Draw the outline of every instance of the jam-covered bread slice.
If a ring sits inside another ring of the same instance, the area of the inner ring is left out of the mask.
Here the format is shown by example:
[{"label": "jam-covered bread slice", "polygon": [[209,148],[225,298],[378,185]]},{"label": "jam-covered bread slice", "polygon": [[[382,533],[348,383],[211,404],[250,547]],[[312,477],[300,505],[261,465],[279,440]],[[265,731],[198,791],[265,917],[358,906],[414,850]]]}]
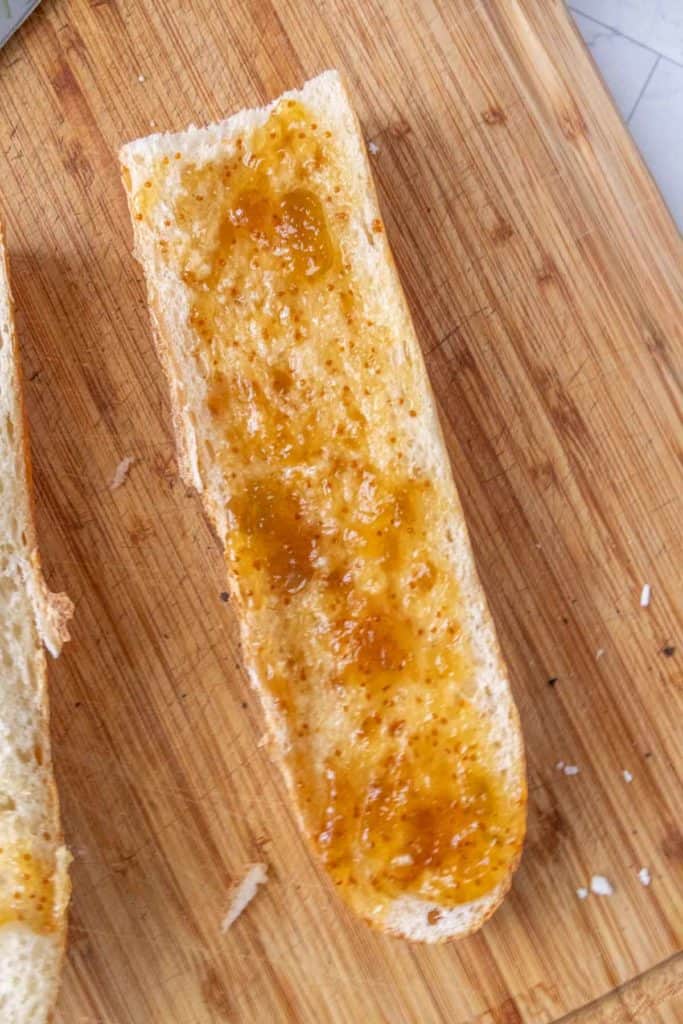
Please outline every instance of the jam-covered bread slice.
[{"label": "jam-covered bread slice", "polygon": [[243,112],[214,127],[139,140],[123,148],[121,162],[159,350],[170,384],[183,474],[198,490],[224,546],[229,584],[241,622],[245,660],[258,693],[304,830],[342,898],[374,926],[418,940],[435,941],[468,933],[500,903],[520,855],[525,827],[525,783],[522,741],[504,667],[476,572],[425,368],[384,232],[360,130],[339,75],[328,72],[262,110]]},{"label": "jam-covered bread slice", "polygon": [[66,624],[73,608],[67,596],[49,594],[42,577],[31,508],[30,473],[21,388],[21,376],[5,247],[0,227],[0,1022],[15,1024],[44,1024],[50,1017],[57,994],[66,936],[66,909],[69,896],[68,853],[63,846],[58,803],[51,762],[48,723],[49,715],[44,644],[55,657],[68,634]]}]

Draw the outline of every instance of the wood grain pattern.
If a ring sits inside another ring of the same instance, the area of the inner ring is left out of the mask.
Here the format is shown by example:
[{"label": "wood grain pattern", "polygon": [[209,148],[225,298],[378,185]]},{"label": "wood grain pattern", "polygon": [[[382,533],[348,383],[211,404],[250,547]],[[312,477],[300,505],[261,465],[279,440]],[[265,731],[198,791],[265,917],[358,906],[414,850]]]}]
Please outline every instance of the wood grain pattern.
[{"label": "wood grain pattern", "polygon": [[630,1024],[645,1021],[649,1024],[678,1024],[683,1014],[683,956],[679,954],[660,964],[636,978],[620,986],[600,999],[563,1018],[556,1024]]},{"label": "wood grain pattern", "polygon": [[[69,957],[58,1024],[206,1024],[261,1021],[348,1024],[546,1024],[601,998],[624,985],[670,959],[681,947],[680,665],[683,657],[679,581],[681,560],[680,411],[675,373],[681,350],[683,276],[681,242],[559,0],[364,0],[244,0],[155,3],[151,0],[47,0],[0,55],[0,162],[34,456],[39,528],[49,582],[77,600],[73,642],[52,669],[53,739],[67,834],[75,856]],[[221,599],[222,560],[195,498],[177,480],[164,382],[153,352],[140,273],[131,259],[129,223],[114,154],[121,142],[140,134],[212,119],[271,97],[328,66],[344,69],[368,137],[380,147],[374,162],[387,225],[427,359],[482,574],[512,672],[529,754],[530,816],[527,849],[510,898],[481,933],[453,947],[424,950],[372,934],[349,917],[318,873],[296,829],[277,774],[258,742],[263,725],[243,675],[232,613]],[[255,858],[269,861],[272,879],[228,935],[219,930],[231,881]],[[655,988],[646,1016],[607,1016],[605,1021],[675,1019],[674,993]],[[575,897],[594,872],[607,875],[616,887],[613,897]],[[136,459],[124,487],[108,490],[116,465],[127,454]],[[652,584],[652,605],[639,608],[640,586]],[[555,769],[557,760],[581,766],[572,778]],[[636,877],[642,865],[653,873],[648,889]]]}]

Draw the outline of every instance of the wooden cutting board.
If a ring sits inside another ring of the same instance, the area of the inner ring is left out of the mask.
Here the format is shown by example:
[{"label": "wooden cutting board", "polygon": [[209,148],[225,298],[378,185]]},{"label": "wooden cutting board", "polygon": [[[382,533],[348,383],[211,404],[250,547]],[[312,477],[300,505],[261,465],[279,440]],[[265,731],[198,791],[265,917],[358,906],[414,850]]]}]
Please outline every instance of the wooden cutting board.
[{"label": "wooden cutting board", "polygon": [[[674,454],[682,439],[674,380],[682,349],[683,252],[675,229],[559,0],[307,0],[156,3],[152,0],[47,0],[0,55],[0,167],[26,380],[40,535],[50,584],[75,598],[73,641],[51,670],[53,742],[67,836],[74,854],[71,932],[58,1024],[209,1024],[294,1021],[306,1024],[542,1024],[558,1021],[670,1023],[681,1020],[681,964],[681,713],[681,485]],[[121,142],[141,134],[208,121],[272,97],[330,65],[344,69],[369,141],[387,225],[426,356],[480,566],[512,673],[528,748],[530,803],[527,849],[509,899],[481,933],[457,945],[424,949],[372,934],[342,908],[299,837],[279,776],[259,742],[264,725],[243,673],[232,610],[223,601],[222,559],[197,502],[177,477],[165,385],[153,349],[115,154]],[[228,933],[219,931],[231,885],[254,860],[268,862],[271,880]],[[607,876],[615,892],[580,900],[575,892],[595,874]],[[135,460],[123,487],[109,489],[116,466],[129,455]],[[638,606],[645,582],[653,587],[650,607]],[[567,776],[556,763],[579,766]]]}]

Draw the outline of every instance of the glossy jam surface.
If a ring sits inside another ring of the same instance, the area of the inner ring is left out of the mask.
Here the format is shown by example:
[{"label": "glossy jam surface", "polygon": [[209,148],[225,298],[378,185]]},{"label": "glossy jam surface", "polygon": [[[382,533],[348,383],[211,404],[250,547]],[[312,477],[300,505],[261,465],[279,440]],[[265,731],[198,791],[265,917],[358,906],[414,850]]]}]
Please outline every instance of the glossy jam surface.
[{"label": "glossy jam surface", "polygon": [[[471,689],[472,665],[458,615],[460,599],[449,561],[449,520],[453,511],[451,483],[430,475],[414,452],[424,399],[420,377],[409,357],[398,362],[383,311],[372,301],[373,280],[358,281],[348,258],[352,198],[334,160],[334,138],[298,103],[284,101],[261,128],[210,165],[174,167],[173,157],[164,158],[136,198],[137,216],[154,222],[159,256],[186,285],[197,364],[209,383],[207,401],[213,427],[210,453],[220,461],[229,494],[227,558],[248,625],[251,656],[293,739],[288,758],[308,835],[348,900],[366,911],[408,893],[452,906],[486,894],[505,876],[519,852],[524,827],[521,793],[511,799],[494,767],[496,756]],[[181,193],[170,216],[155,210],[167,177],[180,174]],[[381,235],[381,223],[372,222],[368,244]]]},{"label": "glossy jam surface", "polygon": [[47,934],[55,930],[53,871],[44,863],[30,852],[28,847],[21,845],[13,845],[6,847],[0,846],[0,927],[7,924],[20,922],[25,924],[35,932],[41,934]]}]

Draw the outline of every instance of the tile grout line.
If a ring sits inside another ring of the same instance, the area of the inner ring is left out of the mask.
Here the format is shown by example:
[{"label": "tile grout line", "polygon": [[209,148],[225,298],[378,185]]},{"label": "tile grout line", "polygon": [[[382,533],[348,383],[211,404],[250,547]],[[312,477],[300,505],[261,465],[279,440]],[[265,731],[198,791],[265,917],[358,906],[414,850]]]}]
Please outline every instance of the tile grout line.
[{"label": "tile grout line", "polygon": [[661,53],[653,48],[642,42],[601,21],[592,16],[587,14],[580,9],[568,3],[567,8],[571,13],[580,15],[600,27],[608,30],[615,35],[624,39],[656,56],[672,63],[679,67],[683,67],[683,62]]},{"label": "tile grout line", "polygon": [[660,54],[655,61],[646,79],[641,88],[633,106],[625,121],[626,125],[629,125],[644,94],[652,78],[657,67],[662,59]]}]

